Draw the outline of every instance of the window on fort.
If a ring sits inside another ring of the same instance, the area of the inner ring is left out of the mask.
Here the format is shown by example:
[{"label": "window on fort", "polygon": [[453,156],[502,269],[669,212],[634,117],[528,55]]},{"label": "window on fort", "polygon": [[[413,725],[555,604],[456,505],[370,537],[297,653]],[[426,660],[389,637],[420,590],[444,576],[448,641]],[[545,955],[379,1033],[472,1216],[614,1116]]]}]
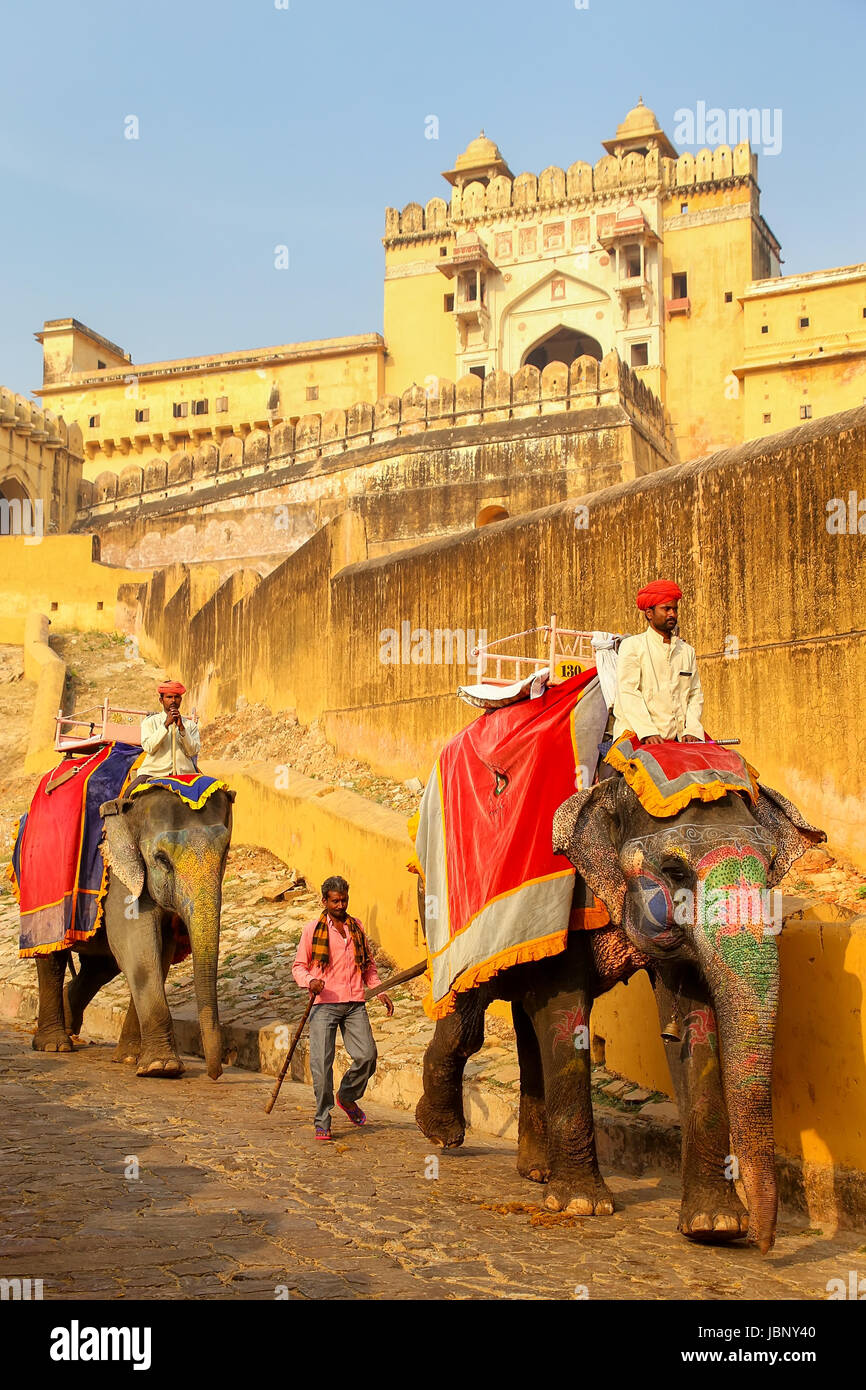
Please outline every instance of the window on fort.
[{"label": "window on fort", "polygon": [[228,396],[220,396],[215,399],[215,411],[219,413],[228,411]]},{"label": "window on fort", "polygon": [[134,412],[135,423],[143,423],[149,421],[149,408],[137,408]]},{"label": "window on fort", "polygon": [[440,257],[444,257],[447,256],[448,250],[448,246],[440,246],[439,251]]},{"label": "window on fort", "polygon": [[676,300],[679,299],[684,299],[688,297],[688,280],[687,273],[676,273],[672,275],[672,298]]},{"label": "window on fort", "polygon": [[202,415],[208,413],[208,400],[205,399],[193,401],[193,415]]},{"label": "window on fort", "polygon": [[639,278],[641,274],[641,249],[639,244],[628,244],[623,249],[621,268],[621,275],[625,278]]},{"label": "window on fort", "polygon": [[486,367],[483,365],[469,367],[469,373],[476,376],[482,381],[485,379],[486,371]]},{"label": "window on fort", "polygon": [[688,203],[681,203],[681,214],[688,214]]},{"label": "window on fort", "polygon": [[98,359],[97,360],[97,370],[106,369],[106,363]]},{"label": "window on fort", "polygon": [[799,317],[799,326],[801,329],[809,327],[810,321],[809,317]]},{"label": "window on fort", "polygon": [[556,277],[551,282],[551,300],[564,300],[566,293],[565,279],[561,277]]},{"label": "window on fort", "polygon": [[807,419],[812,417],[812,406],[809,404],[800,405],[800,419]]},{"label": "window on fort", "polygon": [[763,413],[762,419],[764,424],[768,424],[771,423],[771,413]]},{"label": "window on fort", "polygon": [[454,293],[445,294],[443,298],[443,305],[445,313],[451,313],[454,309]]},{"label": "window on fort", "polygon": [[100,415],[96,414],[89,417],[89,428],[98,428],[100,424]]},{"label": "window on fort", "polygon": [[630,345],[630,365],[633,367],[648,365],[649,342],[637,342]]},{"label": "window on fort", "polygon": [[174,418],[186,418],[188,414],[188,402],[174,402],[172,409]]},{"label": "window on fort", "polygon": [[319,390],[318,386],[306,386],[306,400],[310,401],[317,400],[319,396]]},{"label": "window on fort", "polygon": [[724,297],[725,303],[731,303],[733,299],[733,295],[731,291],[726,291]]},{"label": "window on fort", "polygon": [[761,334],[767,334],[769,330],[769,326],[765,324],[761,326]]},{"label": "window on fort", "polygon": [[464,301],[472,302],[476,301],[478,288],[475,274],[468,276],[463,282],[462,289],[462,297]]}]

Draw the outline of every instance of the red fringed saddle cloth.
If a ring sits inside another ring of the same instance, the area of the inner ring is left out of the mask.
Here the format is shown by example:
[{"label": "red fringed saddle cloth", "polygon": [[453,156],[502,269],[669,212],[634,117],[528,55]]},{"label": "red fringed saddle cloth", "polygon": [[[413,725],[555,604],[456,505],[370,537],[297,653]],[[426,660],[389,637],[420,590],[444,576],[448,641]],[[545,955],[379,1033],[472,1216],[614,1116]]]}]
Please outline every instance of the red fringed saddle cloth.
[{"label": "red fringed saddle cloth", "polygon": [[581,781],[590,781],[607,717],[607,708],[594,667],[535,698],[487,712],[451,740],[442,751],[424,791],[415,843],[418,867],[424,878],[426,932],[431,988],[425,1007],[430,1017],[442,1017],[454,1009],[457,995],[512,965],[541,959],[565,949],[569,928],[603,926],[610,918],[581,882],[585,904],[572,911],[576,872],[565,858],[553,852],[551,830],[555,809],[577,789],[579,768],[586,768]]},{"label": "red fringed saddle cloth", "polygon": [[675,815],[693,800],[716,801],[730,792],[743,793],[754,805],[759,794],[757,773],[734,749],[711,742],[682,743],[671,741],[647,745],[640,742],[633,733],[627,732],[620,737],[607,754],[605,762],[622,774],[648,814],[663,818]]}]

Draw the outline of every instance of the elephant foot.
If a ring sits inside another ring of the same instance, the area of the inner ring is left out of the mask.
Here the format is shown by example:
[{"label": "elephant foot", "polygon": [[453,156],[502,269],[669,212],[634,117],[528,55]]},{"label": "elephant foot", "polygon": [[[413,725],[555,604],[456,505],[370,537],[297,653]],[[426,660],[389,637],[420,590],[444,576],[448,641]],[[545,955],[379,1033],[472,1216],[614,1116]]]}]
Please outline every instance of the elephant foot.
[{"label": "elephant foot", "polygon": [[138,1047],[131,1044],[125,1044],[122,1039],[118,1044],[113,1054],[111,1059],[113,1063],[130,1064],[135,1064],[138,1062],[139,1052]]},{"label": "elephant foot", "polygon": [[547,1156],[546,1144],[540,1136],[521,1136],[518,1147],[517,1164],[517,1171],[523,1177],[538,1183],[546,1183],[550,1176],[550,1166]]},{"label": "elephant foot", "polygon": [[599,1173],[588,1173],[551,1182],[549,1192],[544,1205],[551,1211],[563,1211],[570,1215],[587,1216],[612,1214],[615,1207],[613,1196]]},{"label": "elephant foot", "polygon": [[73,1044],[71,1038],[64,1028],[59,1025],[38,1029],[32,1039],[32,1049],[37,1051],[70,1053],[74,1051]]},{"label": "elephant foot", "polygon": [[726,1243],[746,1236],[748,1228],[748,1214],[737,1196],[732,1184],[728,1182],[720,1183],[691,1184],[689,1191],[683,1194],[678,1230],[689,1239],[705,1243]]},{"label": "elephant foot", "polygon": [[415,1112],[416,1123],[425,1137],[447,1149],[461,1146],[465,1136],[465,1125],[462,1116],[454,1112],[435,1107],[425,1093],[417,1104]]},{"label": "elephant foot", "polygon": [[147,1077],[178,1077],[183,1073],[184,1067],[180,1059],[173,1055],[152,1057],[154,1056],[143,1055],[138,1058],[137,1075]]}]

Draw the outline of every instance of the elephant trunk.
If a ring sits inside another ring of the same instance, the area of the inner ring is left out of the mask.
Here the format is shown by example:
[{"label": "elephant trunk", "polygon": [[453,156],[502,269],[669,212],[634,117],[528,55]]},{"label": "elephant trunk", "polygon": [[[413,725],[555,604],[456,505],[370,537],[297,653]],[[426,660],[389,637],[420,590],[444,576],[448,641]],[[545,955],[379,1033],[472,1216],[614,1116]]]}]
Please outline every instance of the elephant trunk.
[{"label": "elephant trunk", "polygon": [[190,915],[188,927],[192,949],[195,991],[203,1049],[209,1078],[216,1080],[222,1073],[222,1046],[217,997],[217,974],[219,945],[220,895],[218,890],[214,900],[198,903]]},{"label": "elephant trunk", "polygon": [[779,985],[778,953],[774,937],[761,934],[759,940],[747,929],[740,928],[736,936],[722,937],[723,956],[717,947],[704,963],[719,1026],[722,1080],[730,1122],[732,1153],[745,1189],[749,1218],[749,1236],[765,1255],[774,1244],[778,1199],[776,1175],[771,1086]]}]

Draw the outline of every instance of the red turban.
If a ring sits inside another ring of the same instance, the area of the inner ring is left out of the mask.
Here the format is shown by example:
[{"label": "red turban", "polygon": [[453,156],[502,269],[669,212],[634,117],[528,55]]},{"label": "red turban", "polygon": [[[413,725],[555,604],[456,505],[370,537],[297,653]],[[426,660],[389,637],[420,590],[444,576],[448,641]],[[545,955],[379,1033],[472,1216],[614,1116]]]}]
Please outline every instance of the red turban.
[{"label": "red turban", "polygon": [[180,682],[169,680],[161,683],[158,687],[158,694],[163,695],[177,695],[181,696],[186,693],[186,689]]},{"label": "red turban", "polygon": [[639,609],[643,611],[658,604],[668,603],[682,598],[682,592],[679,586],[673,581],[659,579],[648,584],[638,592],[636,601]]}]

